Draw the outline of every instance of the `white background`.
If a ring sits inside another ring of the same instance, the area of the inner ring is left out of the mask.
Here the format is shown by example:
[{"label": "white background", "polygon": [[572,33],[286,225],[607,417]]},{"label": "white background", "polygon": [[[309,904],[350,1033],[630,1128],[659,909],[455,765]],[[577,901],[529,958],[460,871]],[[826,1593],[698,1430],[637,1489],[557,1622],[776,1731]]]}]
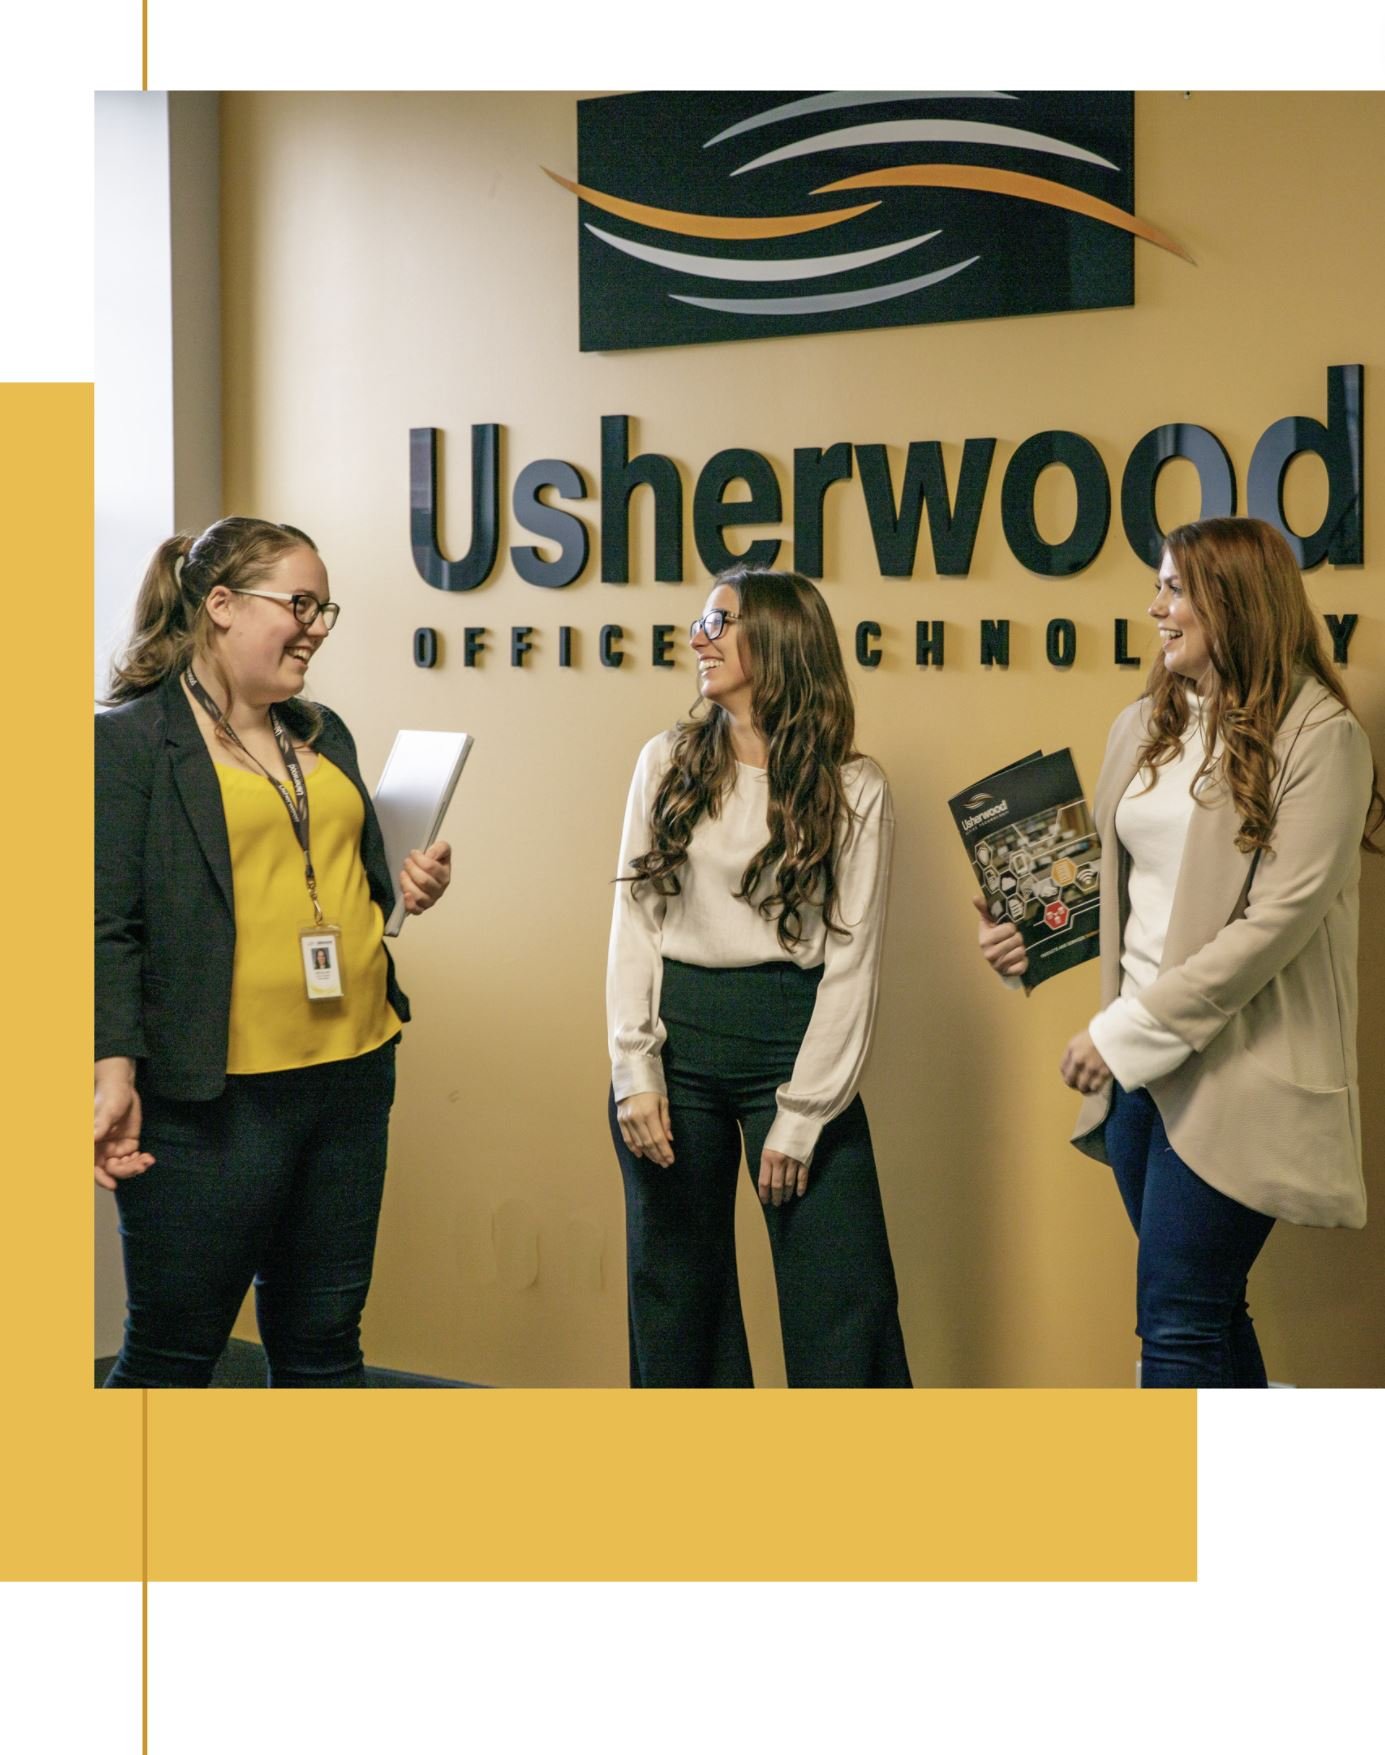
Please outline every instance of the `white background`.
[{"label": "white background", "polygon": [[[662,1586],[180,1585],[151,1592],[153,1755],[217,1755],[221,1752],[525,1750],[591,1744],[606,1750],[936,1748],[988,1752],[1052,1744],[1070,1751],[1338,1751],[1379,1745],[1382,1391],[1200,1396],[1200,1582],[1194,1586]],[[152,0],[150,85],[351,88],[683,85],[880,86],[909,64],[911,84],[937,87],[1378,85],[1385,70],[1385,26],[1342,0],[1215,14],[1204,3],[1135,10],[1115,41],[1110,6],[967,10],[950,39],[932,9],[871,7],[867,29],[847,9],[800,5],[755,22],[744,5],[500,8],[506,22],[486,27],[451,0],[237,0]],[[88,379],[91,365],[91,90],[139,85],[139,0],[50,1],[7,21],[0,128],[0,379]],[[139,1587],[0,1584],[0,1739],[25,1754],[139,1750]]]}]

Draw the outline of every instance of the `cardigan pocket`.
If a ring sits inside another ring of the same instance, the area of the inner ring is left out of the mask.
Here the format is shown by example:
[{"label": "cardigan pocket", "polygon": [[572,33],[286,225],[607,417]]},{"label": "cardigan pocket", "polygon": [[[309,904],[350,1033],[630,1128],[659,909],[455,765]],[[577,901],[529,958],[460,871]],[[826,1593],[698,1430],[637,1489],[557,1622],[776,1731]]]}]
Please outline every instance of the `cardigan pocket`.
[{"label": "cardigan pocket", "polygon": [[1229,1027],[1202,1057],[1195,1055],[1151,1089],[1174,1149],[1204,1182],[1253,1210],[1300,1225],[1358,1227],[1364,1222],[1366,1202],[1361,1167],[1359,1108],[1354,1088],[1318,1089],[1289,1080],[1246,1049],[1240,1032]]},{"label": "cardigan pocket", "polygon": [[1344,1083],[1338,1085],[1316,1084],[1288,1078],[1278,1071],[1253,1050],[1247,1047],[1242,1050],[1259,1073],[1277,1085],[1291,1091],[1308,1095],[1332,1096],[1346,1092],[1350,1087]]}]

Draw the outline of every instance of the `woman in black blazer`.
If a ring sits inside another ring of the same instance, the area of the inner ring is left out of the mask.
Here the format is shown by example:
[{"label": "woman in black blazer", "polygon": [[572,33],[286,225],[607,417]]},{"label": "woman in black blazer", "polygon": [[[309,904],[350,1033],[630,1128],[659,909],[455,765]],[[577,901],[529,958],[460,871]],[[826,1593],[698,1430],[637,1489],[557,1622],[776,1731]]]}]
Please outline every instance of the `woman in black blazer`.
[{"label": "woman in black blazer", "polygon": [[[131,643],[112,671],[111,710],[96,717],[96,1181],[117,1195],[130,1303],[124,1344],[108,1387],[205,1386],[252,1280],[273,1387],[362,1387],[359,1321],[369,1282],[383,1182],[396,1041],[410,1013],[381,934],[395,897],[379,829],[346,726],[330,710],[298,700],[311,659],[337,618],[315,545],[295,527],[227,517],[197,537],[174,536],[158,548],[140,591]],[[421,912],[440,898],[450,878],[450,849],[441,842],[410,856],[398,878],[409,913]]]}]

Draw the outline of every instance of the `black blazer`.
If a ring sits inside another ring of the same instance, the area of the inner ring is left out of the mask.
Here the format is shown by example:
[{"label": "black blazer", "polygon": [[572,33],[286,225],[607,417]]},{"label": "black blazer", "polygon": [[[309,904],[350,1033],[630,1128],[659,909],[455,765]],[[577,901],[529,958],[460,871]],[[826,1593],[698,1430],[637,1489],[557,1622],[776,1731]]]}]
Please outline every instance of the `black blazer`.
[{"label": "black blazer", "polygon": [[[128,1056],[138,1061],[137,1083],[175,1100],[209,1100],[220,1094],[225,1084],[235,931],[231,859],[220,789],[212,761],[180,681],[175,675],[148,694],[96,716],[96,948],[95,1057]],[[323,727],[314,747],[350,777],[365,805],[360,849],[372,896],[387,918],[395,901],[379,825],[359,771],[354,742],[340,718],[322,707]],[[386,948],[388,998],[402,1021],[411,1015]]]}]

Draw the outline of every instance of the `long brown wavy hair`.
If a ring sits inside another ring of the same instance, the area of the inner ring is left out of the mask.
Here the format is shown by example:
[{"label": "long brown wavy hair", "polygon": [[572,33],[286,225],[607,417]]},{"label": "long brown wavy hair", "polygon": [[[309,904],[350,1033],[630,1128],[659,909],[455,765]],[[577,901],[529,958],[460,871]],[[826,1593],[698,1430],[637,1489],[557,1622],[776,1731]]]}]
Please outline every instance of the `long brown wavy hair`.
[{"label": "long brown wavy hair", "polygon": [[[1221,776],[1242,819],[1235,845],[1244,853],[1269,847],[1274,827],[1275,736],[1305,672],[1315,678],[1349,712],[1347,694],[1327,654],[1322,627],[1307,598],[1302,576],[1286,540],[1274,526],[1250,517],[1218,517],[1185,524],[1169,532],[1164,549],[1175,565],[1181,586],[1206,635],[1215,685],[1207,692],[1203,709],[1205,753],[1192,785],[1215,773]],[[1149,735],[1140,752],[1141,767],[1152,786],[1157,768],[1175,757],[1191,717],[1186,680],[1159,664],[1154,668],[1145,692],[1150,701]],[[1363,830],[1362,846],[1377,852],[1371,837],[1385,815],[1385,807],[1373,772],[1371,804]]]},{"label": "long brown wavy hair", "polygon": [[[315,542],[298,527],[241,516],[227,516],[200,533],[180,532],[160,543],[149,563],[135,604],[132,634],[122,654],[113,663],[105,705],[113,705],[145,695],[195,662],[209,670],[220,687],[228,715],[234,695],[231,680],[215,654],[214,628],[205,610],[207,596],[218,584],[233,589],[255,587],[291,549],[304,546],[317,553]],[[289,698],[277,708],[294,737],[310,743],[321,729],[321,715],[311,703]]]},{"label": "long brown wavy hair", "polygon": [[[746,866],[736,897],[754,905],[762,918],[775,921],[779,944],[791,952],[802,939],[805,908],[818,907],[828,930],[846,939],[851,934],[838,916],[835,862],[852,833],[852,817],[842,777],[843,765],[856,758],[854,706],[834,626],[822,596],[809,580],[795,573],[736,567],[719,574],[713,584],[730,586],[740,599],[740,634],[751,684],[753,722],[768,747],[768,840]],[[634,886],[648,881],[660,895],[677,895],[693,831],[704,815],[715,818],[736,770],[730,717],[722,707],[698,700],[688,720],[678,726],[670,764],[652,804],[650,852],[632,861]],[[771,887],[759,900],[753,900],[768,873]]]}]

